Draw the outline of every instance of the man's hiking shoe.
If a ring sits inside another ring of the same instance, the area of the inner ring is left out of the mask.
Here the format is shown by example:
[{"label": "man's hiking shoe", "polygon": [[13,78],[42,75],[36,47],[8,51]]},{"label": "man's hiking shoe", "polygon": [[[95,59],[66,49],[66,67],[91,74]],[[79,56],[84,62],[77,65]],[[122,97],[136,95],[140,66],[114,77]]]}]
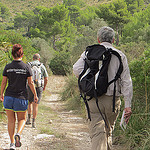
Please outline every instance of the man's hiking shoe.
[{"label": "man's hiking shoe", "polygon": [[31,123],[29,119],[27,119],[26,124],[26,125],[30,125]]},{"label": "man's hiking shoe", "polygon": [[12,143],[10,145],[10,150],[16,150],[15,145],[16,144]]},{"label": "man's hiking shoe", "polygon": [[20,136],[21,135],[17,134],[15,136],[15,146],[17,147],[21,147]]},{"label": "man's hiking shoe", "polygon": [[32,128],[36,128],[35,122],[32,122]]}]

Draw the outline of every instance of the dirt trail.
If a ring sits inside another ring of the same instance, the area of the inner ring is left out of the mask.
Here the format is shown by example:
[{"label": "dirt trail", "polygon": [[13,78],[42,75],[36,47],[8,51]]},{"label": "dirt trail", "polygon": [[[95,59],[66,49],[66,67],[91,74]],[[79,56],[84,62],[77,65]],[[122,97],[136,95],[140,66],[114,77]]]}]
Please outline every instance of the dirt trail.
[{"label": "dirt trail", "polygon": [[[77,115],[71,110],[72,111],[65,110],[65,102],[61,101],[60,100],[59,93],[62,89],[65,83],[64,77],[60,76],[50,76],[46,91],[44,93],[43,97],[39,106],[39,111],[36,122],[37,128],[35,129],[30,126],[32,125],[26,125],[21,136],[22,147],[21,148],[17,148],[17,150],[90,150],[90,139],[89,137],[87,124],[84,119]],[[0,150],[9,149],[9,137],[7,131],[7,122],[6,120],[2,122],[0,122]]]},{"label": "dirt trail", "polygon": [[[39,103],[39,108],[38,115],[36,120],[36,124],[37,128],[32,128],[31,125],[26,125],[21,136],[22,147],[15,149],[18,150],[90,150],[91,146],[90,137],[89,138],[88,128],[87,124],[85,119],[84,119],[79,116],[72,110],[69,111],[65,109],[66,102],[60,100],[59,92],[63,89],[65,82],[65,77],[59,76],[50,76],[49,79],[46,91],[43,94],[43,96],[40,105]],[[7,120],[2,121],[4,122],[0,122],[0,150],[5,150],[9,149],[9,146],[10,142],[7,130]],[[118,146],[114,146],[113,150],[126,150],[126,149],[117,145]]]}]

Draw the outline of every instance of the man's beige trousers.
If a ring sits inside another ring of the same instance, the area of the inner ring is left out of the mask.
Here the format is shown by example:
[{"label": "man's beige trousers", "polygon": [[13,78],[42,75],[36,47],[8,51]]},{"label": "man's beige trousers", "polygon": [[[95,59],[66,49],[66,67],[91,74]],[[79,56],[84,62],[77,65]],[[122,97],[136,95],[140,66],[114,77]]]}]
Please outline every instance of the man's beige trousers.
[{"label": "man's beige trousers", "polygon": [[118,116],[120,109],[121,102],[119,97],[116,97],[115,110],[115,112],[112,112],[113,106],[113,96],[108,96],[104,95],[98,98],[99,107],[107,123],[108,127],[108,128],[106,127],[103,119],[99,112],[96,104],[96,100],[94,98],[89,101],[88,102],[90,110],[91,120],[89,123],[90,135],[92,142],[92,149],[90,150],[111,150],[112,144],[112,132],[114,128],[116,120]]}]

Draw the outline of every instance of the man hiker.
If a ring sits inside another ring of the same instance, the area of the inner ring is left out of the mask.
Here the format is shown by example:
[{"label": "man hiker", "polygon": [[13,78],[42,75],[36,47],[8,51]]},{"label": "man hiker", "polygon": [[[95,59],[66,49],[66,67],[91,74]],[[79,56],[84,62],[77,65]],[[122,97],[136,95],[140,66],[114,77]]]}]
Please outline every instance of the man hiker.
[{"label": "man hiker", "polygon": [[[123,69],[119,79],[115,82],[115,87],[116,91],[115,96],[115,109],[116,110],[112,111],[113,105],[114,84],[110,84],[107,89],[106,93],[101,96],[98,97],[98,104],[101,111],[102,115],[100,115],[99,110],[96,104],[95,99],[95,98],[90,99],[92,100],[87,101],[89,107],[90,115],[90,119],[89,124],[90,134],[92,145],[92,150],[111,150],[112,148],[112,132],[114,129],[115,123],[119,114],[121,102],[120,100],[120,96],[124,96],[125,106],[125,121],[127,124],[132,113],[131,108],[131,103],[133,92],[132,86],[132,82],[126,56],[121,51],[117,49],[112,45],[114,41],[115,33],[113,29],[109,27],[103,26],[105,27],[100,28],[97,33],[97,39],[99,44],[109,49],[110,48],[115,51],[118,52],[121,57],[121,60],[123,65]],[[118,58],[114,55],[112,53],[110,63],[108,67],[108,81],[110,81],[115,77],[116,73],[118,70],[120,62]],[[84,51],[81,55],[81,56],[73,66],[73,71],[77,78],[81,74],[84,69],[86,55]]]},{"label": "man hiker", "polygon": [[32,75],[36,90],[38,98],[38,102],[36,104],[34,101],[34,97],[32,92],[30,88],[28,86],[28,98],[29,102],[28,111],[28,118],[26,122],[26,126],[27,125],[31,124],[30,118],[31,120],[31,113],[33,116],[32,122],[32,126],[33,128],[37,127],[35,125],[35,120],[37,116],[38,110],[38,104],[39,104],[42,97],[42,93],[45,89],[48,81],[48,75],[47,71],[45,67],[40,61],[40,55],[37,53],[33,55],[33,61],[28,63],[30,66],[32,71]]}]

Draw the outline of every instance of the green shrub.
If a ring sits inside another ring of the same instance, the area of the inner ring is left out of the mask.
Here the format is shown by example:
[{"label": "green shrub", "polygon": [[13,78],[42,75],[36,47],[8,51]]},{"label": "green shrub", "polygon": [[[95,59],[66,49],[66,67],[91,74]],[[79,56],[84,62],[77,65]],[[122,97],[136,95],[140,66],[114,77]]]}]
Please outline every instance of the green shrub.
[{"label": "green shrub", "polygon": [[24,52],[24,54],[27,58],[28,59],[32,58],[33,54],[37,52],[37,50],[32,47],[32,45],[31,40],[24,37],[20,34],[15,32],[16,31],[12,31],[0,30],[0,44],[3,42],[10,43],[11,45],[16,44],[17,44],[17,43],[22,45]]},{"label": "green shrub", "polygon": [[[146,150],[150,149],[150,117],[149,119],[150,106],[149,102],[150,96],[150,69],[149,71],[150,65],[150,49],[144,51],[143,55],[139,58],[138,59],[134,59],[130,64],[130,70],[133,83],[133,90],[132,109],[132,115],[130,119],[129,123],[125,132],[122,131],[119,125],[120,120],[122,113],[120,115],[117,121],[115,128],[114,135],[115,135],[114,142],[115,143],[125,144],[127,150]],[[123,106],[122,109],[123,111]]]},{"label": "green shrub", "polygon": [[53,73],[53,74],[58,75],[68,75],[66,74],[71,72],[71,70],[72,66],[70,53],[68,52],[60,51],[62,52],[56,52],[53,58],[50,62],[49,66]]},{"label": "green shrub", "polygon": [[80,97],[79,89],[78,88],[77,79],[76,77],[72,75],[68,75],[67,77],[68,77],[66,80],[66,84],[62,93],[61,94],[61,100],[66,100],[67,102],[67,108],[70,110],[78,110],[76,111],[84,117],[85,117],[85,105],[83,101]]}]

